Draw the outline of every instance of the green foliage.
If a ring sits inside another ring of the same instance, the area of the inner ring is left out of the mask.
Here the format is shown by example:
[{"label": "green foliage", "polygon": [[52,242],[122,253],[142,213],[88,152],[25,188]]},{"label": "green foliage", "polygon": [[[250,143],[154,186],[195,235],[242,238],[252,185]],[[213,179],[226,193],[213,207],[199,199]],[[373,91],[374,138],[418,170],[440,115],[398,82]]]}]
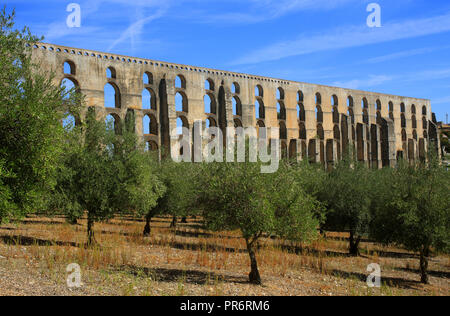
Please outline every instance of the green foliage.
[{"label": "green foliage", "polygon": [[27,28],[20,31],[14,30],[14,12],[7,14],[5,7],[0,13],[0,161],[2,161],[2,200],[0,213],[7,218],[18,218],[33,211],[45,208],[44,200],[45,194],[55,186],[55,174],[61,149],[61,142],[64,132],[60,122],[65,117],[61,110],[65,94],[62,88],[54,86],[52,74],[44,73],[38,65],[33,64],[30,58],[30,47],[39,39],[33,36]]},{"label": "green foliage", "polygon": [[58,183],[52,199],[56,202],[54,207],[65,210],[69,217],[79,217],[86,209],[88,213],[88,224],[89,243],[92,238],[90,229],[94,222],[111,218],[119,212],[134,212],[141,214],[154,206],[156,201],[163,191],[163,187],[156,176],[156,163],[149,154],[145,153],[143,148],[139,147],[136,135],[126,127],[121,135],[116,135],[114,129],[95,119],[95,112],[89,111],[85,124],[68,132],[67,136],[63,167],[60,169]]},{"label": "green foliage", "polygon": [[205,221],[208,228],[215,231],[230,230],[239,230],[246,241],[251,261],[252,271],[250,275],[250,281],[259,284],[260,280],[254,252],[259,238],[264,234],[275,235],[293,240],[300,240],[305,241],[313,239],[317,234],[317,229],[319,222],[314,213],[318,205],[316,200],[304,191],[296,174],[287,163],[281,163],[278,172],[271,174],[261,174],[261,163],[214,163],[201,165],[199,174],[197,188],[198,201],[202,208]]},{"label": "green foliage", "polygon": [[158,201],[157,205],[151,209],[151,216],[161,215],[184,216],[192,215],[196,212],[195,195],[195,188],[193,179],[195,179],[198,171],[197,165],[190,163],[176,163],[169,159],[164,159],[161,163],[158,169],[158,177],[164,185],[165,191]]},{"label": "green foliage", "polygon": [[374,218],[371,229],[372,235],[379,241],[387,244],[392,243],[403,245],[406,249],[417,252],[431,247],[437,251],[449,252],[450,248],[450,176],[448,171],[441,167],[436,159],[432,159],[427,165],[420,164],[412,167],[403,162],[395,169],[384,171],[378,184],[379,188],[384,188],[383,193],[379,195],[379,201],[374,209]]},{"label": "green foliage", "polygon": [[350,253],[354,255],[358,255],[358,244],[363,235],[367,233],[370,221],[370,217],[371,195],[371,171],[363,165],[350,159],[344,159],[330,172],[323,188],[321,195],[321,200],[326,203],[328,210],[326,216],[326,229],[338,231],[350,231]]}]

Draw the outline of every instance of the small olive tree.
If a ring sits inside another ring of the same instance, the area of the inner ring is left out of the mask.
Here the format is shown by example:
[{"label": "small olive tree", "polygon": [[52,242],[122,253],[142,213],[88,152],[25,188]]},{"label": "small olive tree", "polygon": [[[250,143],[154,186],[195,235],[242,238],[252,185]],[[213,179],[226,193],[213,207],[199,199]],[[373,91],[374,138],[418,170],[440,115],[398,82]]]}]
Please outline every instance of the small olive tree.
[{"label": "small olive tree", "polygon": [[94,111],[89,111],[85,123],[79,128],[75,128],[68,134],[64,159],[64,166],[54,193],[55,200],[59,201],[60,207],[72,214],[76,212],[87,210],[88,216],[87,232],[88,236],[88,245],[95,243],[93,226],[96,221],[108,219],[120,212],[136,212],[140,214],[154,206],[158,198],[162,193],[163,187],[154,173],[156,163],[143,150],[138,144],[136,135],[128,128],[123,129],[122,133],[115,133],[123,128],[117,129],[96,120]]},{"label": "small olive tree", "polygon": [[197,184],[197,193],[199,204],[202,208],[206,226],[213,231],[232,230],[239,230],[245,240],[250,260],[251,271],[249,275],[249,281],[254,284],[261,284],[261,279],[258,268],[256,254],[258,240],[265,234],[273,234],[285,238],[300,240],[308,240],[316,237],[319,220],[313,215],[318,201],[306,194],[287,163],[282,163],[278,171],[272,174],[261,174],[261,163],[224,163],[205,164],[201,166]]},{"label": "small olive tree", "polygon": [[336,167],[330,171],[320,194],[320,200],[326,204],[327,210],[325,228],[328,229],[342,231],[349,231],[350,235],[349,242],[349,253],[355,256],[359,256],[359,244],[363,236],[368,233],[370,220],[370,209],[372,196],[370,192],[370,185],[371,177],[370,170],[361,164],[350,159],[344,159],[336,165]]},{"label": "small olive tree", "polygon": [[420,266],[421,282],[428,283],[428,261],[432,251],[449,253],[450,247],[450,173],[442,167],[437,159],[430,157],[429,163],[410,166],[402,161],[396,169],[386,170],[378,173],[377,186],[384,189],[373,209],[373,220],[371,226],[371,234],[377,241],[387,244],[397,244],[420,254]]},{"label": "small olive tree", "polygon": [[197,177],[198,168],[196,164],[188,163],[177,163],[169,159],[164,159],[159,165],[157,174],[164,187],[164,192],[159,198],[156,204],[146,215],[146,224],[144,230],[144,236],[149,236],[151,231],[150,224],[151,218],[152,218],[158,215],[172,215],[173,217],[172,226],[176,224],[176,217],[179,216],[185,217],[191,215],[196,208],[196,201],[195,188],[193,179]]}]

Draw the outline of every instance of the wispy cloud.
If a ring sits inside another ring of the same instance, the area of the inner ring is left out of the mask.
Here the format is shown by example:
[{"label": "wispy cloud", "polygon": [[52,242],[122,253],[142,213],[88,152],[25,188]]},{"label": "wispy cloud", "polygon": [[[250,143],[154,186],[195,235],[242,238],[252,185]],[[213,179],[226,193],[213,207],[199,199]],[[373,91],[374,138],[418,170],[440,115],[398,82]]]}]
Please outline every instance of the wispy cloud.
[{"label": "wispy cloud", "polygon": [[159,9],[156,13],[141,19],[136,22],[132,23],[112,44],[108,47],[108,51],[112,50],[118,45],[128,39],[131,39],[132,43],[132,46],[134,46],[133,44],[140,36],[143,30],[144,26],[152,21],[162,17],[166,11],[166,9]]},{"label": "wispy cloud", "polygon": [[399,75],[370,75],[366,77],[348,80],[349,81],[336,81],[332,83],[333,86],[337,86],[345,88],[353,89],[372,88],[393,81],[398,82],[409,83],[425,81],[429,82],[429,81],[446,79],[450,78],[450,68],[444,68],[442,69],[437,69],[427,70],[410,73]]},{"label": "wispy cloud", "polygon": [[355,89],[368,88],[378,86],[387,82],[391,81],[395,78],[394,77],[386,75],[371,75],[366,78],[349,80],[350,81],[337,81],[332,84],[333,86],[337,86],[350,89]]},{"label": "wispy cloud", "polygon": [[440,50],[445,49],[449,49],[450,47],[450,46],[443,46],[439,47],[431,47],[415,49],[403,51],[399,52],[371,58],[366,61],[369,63],[378,63],[395,60],[414,56],[426,54],[434,52]]},{"label": "wispy cloud", "polygon": [[312,36],[305,34],[294,40],[290,41],[279,42],[252,52],[232,62],[233,65],[258,63],[269,61],[278,60],[283,58],[308,54],[316,52],[333,50],[361,46],[417,37],[446,32],[450,31],[450,12],[444,15],[420,19],[410,20],[394,23],[387,23],[381,28],[369,28],[365,26],[358,27],[354,26],[336,29],[325,33],[317,34]]},{"label": "wispy cloud", "polygon": [[[215,0],[229,5],[230,2],[236,2],[240,7],[234,11],[222,12],[212,12],[209,10],[200,9],[194,10],[189,14],[184,14],[177,17],[179,18],[190,19],[194,22],[198,23],[217,24],[252,24],[264,22],[280,18],[286,15],[302,11],[313,11],[315,10],[326,11],[335,9],[351,3],[362,2],[362,0]],[[208,1],[204,0],[185,0],[186,2],[197,3],[204,3]]]}]

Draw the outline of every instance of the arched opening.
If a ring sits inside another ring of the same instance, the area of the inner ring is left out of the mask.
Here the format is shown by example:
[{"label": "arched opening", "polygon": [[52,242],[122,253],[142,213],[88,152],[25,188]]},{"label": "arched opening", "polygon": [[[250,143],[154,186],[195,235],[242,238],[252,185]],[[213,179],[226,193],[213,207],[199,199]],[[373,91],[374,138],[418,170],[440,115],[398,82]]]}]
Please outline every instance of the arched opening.
[{"label": "arched opening", "polygon": [[239,127],[243,127],[241,120],[237,118],[235,118],[234,121],[234,127],[237,128]]},{"label": "arched opening", "polygon": [[233,115],[236,116],[242,116],[242,105],[240,100],[239,97],[235,96],[232,99]]},{"label": "arched opening", "polygon": [[72,131],[78,124],[77,125],[77,120],[74,115],[67,113],[64,118],[62,122],[62,125],[64,129],[68,131]]},{"label": "arched opening", "polygon": [[332,95],[331,100],[331,104],[333,107],[337,107],[339,102],[338,101],[338,97],[336,95]]},{"label": "arched opening", "polygon": [[217,127],[217,123],[215,119],[212,117],[208,117],[206,120],[206,127],[208,128],[213,127]]},{"label": "arched opening", "polygon": [[280,86],[277,90],[276,95],[277,100],[284,100],[285,96],[284,91]]},{"label": "arched opening", "polygon": [[316,93],[315,96],[315,104],[317,105],[321,105],[321,95],[320,93]]},{"label": "arched opening", "polygon": [[298,116],[299,121],[305,121],[306,119],[306,114],[304,106],[302,103],[299,103],[297,108]]},{"label": "arched opening", "polygon": [[210,114],[217,114],[215,98],[213,94],[206,94],[204,97],[204,109],[205,113]]},{"label": "arched opening", "polygon": [[362,109],[368,109],[368,102],[366,98],[364,97],[361,102],[361,105]]},{"label": "arched opening", "polygon": [[304,122],[300,122],[299,125],[299,139],[306,140],[307,136],[306,129]]},{"label": "arched opening", "polygon": [[277,116],[279,120],[286,120],[286,111],[283,101],[282,103],[281,101],[277,103]]},{"label": "arched opening", "polygon": [[75,64],[71,61],[65,61],[63,65],[63,70],[64,74],[73,75],[77,74],[76,73],[76,71]]},{"label": "arched opening", "polygon": [[262,98],[264,93],[263,89],[261,85],[257,85],[255,88],[255,95],[256,97],[260,97]]},{"label": "arched opening", "polygon": [[265,113],[264,104],[262,100],[256,100],[255,106],[256,116],[257,119],[264,119],[265,117]]},{"label": "arched opening", "polygon": [[231,91],[233,94],[240,94],[240,87],[238,83],[236,82],[235,82],[232,84]]},{"label": "arched opening", "polygon": [[416,114],[416,108],[414,104],[411,106],[411,112],[412,114]]},{"label": "arched opening", "polygon": [[155,116],[151,114],[148,114],[144,116],[143,121],[143,125],[144,129],[143,133],[146,135],[149,134],[154,135],[158,135],[158,123]]},{"label": "arched opening", "polygon": [[119,89],[115,84],[111,83],[107,83],[104,88],[104,106],[108,108],[119,108],[121,107],[120,100],[120,93]]},{"label": "arched opening", "polygon": [[333,131],[333,135],[335,136],[333,136],[335,140],[340,140],[341,136],[340,134],[340,130],[338,126],[339,125],[335,125]]},{"label": "arched opening", "polygon": [[265,125],[264,121],[260,120],[258,120],[257,123],[257,136],[259,139],[260,132],[260,128],[264,128],[265,126]]},{"label": "arched opening", "polygon": [[106,116],[105,122],[107,131],[114,131],[116,135],[120,135],[121,133],[121,123],[120,118],[118,115],[114,114],[110,114]]},{"label": "arched opening", "polygon": [[280,122],[279,124],[280,132],[280,139],[285,140],[287,139],[287,131],[286,124],[284,122]]},{"label": "arched opening", "polygon": [[354,107],[354,101],[352,96],[348,96],[347,101],[347,106],[350,107]]},{"label": "arched opening", "polygon": [[106,70],[106,75],[107,79],[116,79],[116,72],[115,68],[111,67],[108,67]]},{"label": "arched opening", "polygon": [[214,86],[214,81],[212,79],[208,78],[205,82],[205,90],[210,91],[214,91],[215,87]]},{"label": "arched opening", "polygon": [[64,100],[65,99],[67,99],[70,97],[70,93],[75,92],[77,92],[79,89],[78,85],[76,81],[70,78],[64,78],[61,82],[61,87],[65,90],[62,92]]},{"label": "arched opening", "polygon": [[348,115],[351,119],[351,124],[354,124],[355,122],[354,114],[353,109],[354,108],[348,108],[348,112],[347,110]]},{"label": "arched opening", "polygon": [[416,130],[413,130],[413,139],[417,141],[418,138]]},{"label": "arched opening", "polygon": [[365,108],[362,110],[363,116],[363,123],[368,124],[369,124],[369,117],[367,108]]},{"label": "arched opening", "polygon": [[143,81],[144,85],[152,85],[153,83],[153,77],[152,73],[148,72],[145,72],[143,76]]},{"label": "arched opening", "polygon": [[402,141],[405,142],[407,141],[407,137],[406,130],[404,129],[402,129],[401,133],[402,137]]},{"label": "arched opening", "polygon": [[427,108],[428,107],[424,106],[422,108],[422,114],[423,116],[427,116]]},{"label": "arched opening", "polygon": [[158,146],[156,142],[152,141],[148,141],[146,144],[146,151],[158,151]]},{"label": "arched opening", "polygon": [[187,118],[183,116],[178,116],[177,119],[177,135],[182,135],[183,133],[183,128],[188,130],[189,128],[189,126]]},{"label": "arched opening", "polygon": [[389,112],[389,117],[393,122],[394,120],[394,106],[393,102],[389,102],[389,106],[388,104],[389,110],[388,108]]},{"label": "arched opening", "polygon": [[404,113],[401,113],[401,126],[402,128],[406,128],[406,118]]},{"label": "arched opening", "polygon": [[317,105],[316,108],[316,122],[321,123],[323,122],[323,113],[320,105]]},{"label": "arched opening", "polygon": [[400,111],[401,113],[405,113],[405,105],[406,104],[402,103],[400,105]]},{"label": "arched opening", "polygon": [[297,96],[297,101],[303,103],[304,101],[304,95],[302,91],[298,91]]},{"label": "arched opening", "polygon": [[417,123],[416,116],[413,114],[411,118],[412,124],[412,128],[415,129],[417,128]]},{"label": "arched opening", "polygon": [[338,106],[337,105],[333,105],[332,112],[333,123],[338,124],[339,124],[340,119],[339,114]]},{"label": "arched opening", "polygon": [[156,98],[155,94],[153,90],[149,88],[147,88],[143,90],[142,95],[142,109],[147,109],[156,110]]},{"label": "arched opening", "polygon": [[176,96],[175,97],[175,103],[176,111],[179,112],[183,112],[187,113],[188,111],[188,101],[186,95],[182,92],[177,92]]},{"label": "arched opening", "polygon": [[318,124],[316,129],[317,131],[317,138],[321,139],[319,140],[324,140],[324,130],[322,124]]},{"label": "arched opening", "polygon": [[184,77],[185,76],[179,75],[178,75],[175,80],[175,87],[179,89],[186,89],[186,81]]},{"label": "arched opening", "polygon": [[423,117],[422,119],[422,123],[423,129],[428,129],[428,123],[426,117]]},{"label": "arched opening", "polygon": [[382,110],[382,105],[380,100],[378,98],[376,101],[376,111],[377,111],[381,112]]}]

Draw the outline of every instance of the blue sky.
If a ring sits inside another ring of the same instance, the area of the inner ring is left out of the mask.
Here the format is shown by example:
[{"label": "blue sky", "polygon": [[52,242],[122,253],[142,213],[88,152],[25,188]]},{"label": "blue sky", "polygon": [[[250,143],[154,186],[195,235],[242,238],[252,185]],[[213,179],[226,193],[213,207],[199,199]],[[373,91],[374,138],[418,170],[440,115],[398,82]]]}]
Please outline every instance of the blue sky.
[{"label": "blue sky", "polygon": [[[438,119],[445,121],[446,112],[450,114],[450,0],[398,0],[394,1],[334,0],[102,0],[42,0],[38,1],[22,0],[0,0],[1,7],[16,8],[18,26],[28,25],[36,35],[45,35],[45,41],[57,44],[179,63],[247,73],[284,79],[431,99],[433,109]],[[66,24],[66,6],[73,2],[81,5],[81,28],[68,28]],[[370,28],[365,24],[369,14],[366,10],[368,3],[377,2],[381,7],[382,28]]]}]

